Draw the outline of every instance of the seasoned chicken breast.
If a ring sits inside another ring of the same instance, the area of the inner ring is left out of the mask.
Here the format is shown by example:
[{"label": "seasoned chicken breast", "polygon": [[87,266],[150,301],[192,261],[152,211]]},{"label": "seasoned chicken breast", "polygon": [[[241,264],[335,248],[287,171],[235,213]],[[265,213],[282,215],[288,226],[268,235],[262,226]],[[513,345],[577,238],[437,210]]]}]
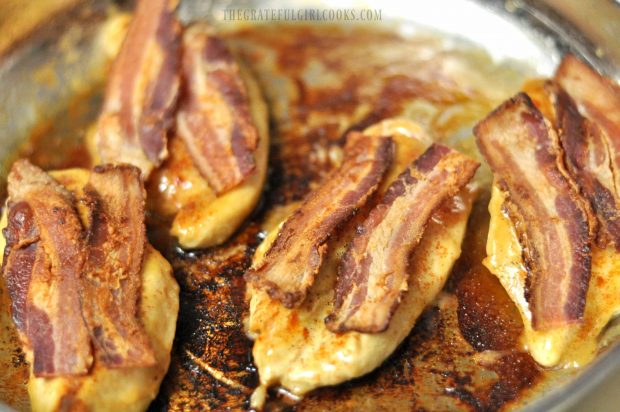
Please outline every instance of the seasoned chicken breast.
[{"label": "seasoned chicken breast", "polygon": [[[157,251],[147,244],[145,248],[141,272],[141,286],[139,292],[138,320],[146,335],[149,347],[155,357],[150,366],[140,367],[110,368],[103,365],[105,362],[96,357],[87,375],[48,377],[37,377],[33,372],[33,354],[26,350],[26,357],[31,366],[28,388],[32,411],[84,410],[101,411],[144,411],[155,397],[170,362],[170,353],[175,332],[179,303],[179,288],[172,274],[172,267]],[[84,187],[89,180],[90,172],[83,169],[71,169],[51,172],[52,177],[76,197],[82,197]],[[78,213],[81,218],[87,218],[89,212],[83,203],[77,202]],[[0,227],[7,228],[7,215],[5,211],[0,222]],[[6,243],[4,236],[0,236],[0,249],[4,250]]]},{"label": "seasoned chicken breast", "polygon": [[[620,235],[620,198],[613,171],[618,160],[613,148],[618,142],[620,87],[575,57],[566,55],[553,78],[526,84],[527,95],[521,94],[502,105],[476,127],[479,145],[496,173],[489,206],[490,223],[485,264],[498,278],[519,310],[524,324],[522,343],[536,361],[543,366],[579,367],[592,360],[604,342],[604,330],[611,320],[620,313],[620,256],[618,239]],[[521,106],[519,118],[509,114]]]},{"label": "seasoned chicken breast", "polygon": [[[221,244],[233,234],[254,208],[262,192],[266,174],[269,143],[268,114],[259,86],[250,73],[209,25],[199,22],[183,28],[176,16],[177,0],[137,1],[137,6],[109,74],[102,111],[96,124],[88,133],[87,144],[93,163],[128,163],[139,167],[147,184],[149,210],[170,223],[170,232],[183,248],[201,248]],[[125,27],[118,24],[106,32],[114,49]]]},{"label": "seasoned chicken breast", "polygon": [[578,367],[586,364],[594,358],[599,348],[599,340],[601,333],[610,320],[620,313],[620,256],[614,247],[601,248],[594,246],[592,250],[592,273],[586,300],[584,318],[581,324],[565,326],[548,331],[537,331],[532,327],[531,314],[524,294],[527,274],[522,256],[522,250],[513,223],[501,210],[506,195],[494,184],[489,210],[491,216],[487,246],[487,257],[484,261],[485,266],[496,275],[518,308],[524,323],[523,345],[537,362],[545,366],[565,366]]},{"label": "seasoned chicken breast", "polygon": [[269,142],[268,113],[259,86],[247,69],[240,63],[240,74],[246,88],[251,117],[258,132],[258,141],[254,156],[255,168],[247,178],[237,186],[219,195],[212,189],[196,167],[184,142],[179,136],[173,136],[169,143],[170,156],[159,169],[155,170],[147,184],[148,200],[148,208],[158,214],[172,219],[170,233],[177,238],[181,246],[188,248],[208,247],[222,243],[232,235],[251,212],[261,196],[267,172]]},{"label": "seasoned chicken breast", "polygon": [[[339,266],[346,248],[355,232],[351,224],[328,242],[326,257],[306,298],[298,307],[286,308],[266,292],[250,286],[250,311],[247,326],[249,334],[254,338],[253,356],[260,375],[260,385],[253,395],[252,406],[259,407],[263,404],[268,386],[280,384],[294,395],[300,396],[318,387],[337,384],[365,374],[379,366],[408,334],[423,310],[441,291],[453,264],[459,255],[473,196],[472,188],[468,187],[446,202],[433,215],[418,246],[410,259],[408,288],[394,313],[386,330],[378,333],[363,333],[352,331],[345,333],[334,333],[325,325],[325,319],[334,309],[334,291]],[[378,191],[381,195],[403,170],[431,143],[416,124],[405,120],[387,120],[366,130],[364,136],[369,139],[391,135],[395,143],[395,156]],[[268,235],[255,253],[254,266],[261,261],[278,233],[277,221],[283,215],[276,210],[267,228]]]}]

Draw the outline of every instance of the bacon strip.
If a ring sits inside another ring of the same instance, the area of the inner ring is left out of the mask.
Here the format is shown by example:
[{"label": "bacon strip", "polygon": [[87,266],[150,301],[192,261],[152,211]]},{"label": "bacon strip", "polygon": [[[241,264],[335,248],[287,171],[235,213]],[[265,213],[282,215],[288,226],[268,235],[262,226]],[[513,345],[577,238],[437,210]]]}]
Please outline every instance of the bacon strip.
[{"label": "bacon strip", "polygon": [[286,221],[280,230],[276,239],[258,266],[246,273],[246,279],[255,286],[266,290],[271,296],[290,308],[302,303],[320,267],[327,249],[326,243],[332,232],[342,223],[352,216],[357,209],[364,204],[369,196],[375,191],[392,159],[394,147],[391,138],[383,137],[378,138],[365,136],[358,132],[350,132],[345,147],[345,157],[342,166],[329,175],[322,186],[308,195],[303,204]]},{"label": "bacon strip", "polygon": [[575,184],[564,168],[557,135],[534,106],[527,95],[522,93],[502,105],[476,126],[475,131],[478,146],[494,173],[499,186],[508,192],[509,198],[506,207],[515,224],[524,252],[524,258],[528,271],[528,297],[534,329],[546,330],[580,320],[583,315],[591,267],[590,249],[593,235],[589,205],[579,194]]},{"label": "bacon strip", "polygon": [[258,134],[251,116],[246,89],[241,77],[237,63],[222,40],[209,32],[208,28],[203,25],[195,25],[184,33],[182,68],[184,79],[183,94],[177,116],[178,132],[186,144],[197,168],[217,193],[222,193],[238,185],[253,171],[255,166],[253,153],[257,146]]},{"label": "bacon strip", "polygon": [[[599,246],[604,247],[609,241],[620,251],[620,88],[610,80],[601,76],[590,67],[573,56],[565,57],[556,74],[556,80],[561,87],[556,87],[552,90],[555,100],[557,126],[561,131],[560,136],[565,149],[570,169],[594,208],[602,229],[597,239]],[[579,113],[579,106],[586,119]]]},{"label": "bacon strip", "polygon": [[341,262],[335,293],[334,311],[325,319],[327,327],[334,332],[357,331],[367,333],[376,333],[386,330],[391,318],[408,286],[408,263],[411,252],[418,245],[433,212],[447,199],[454,195],[470,181],[478,167],[479,163],[443,145],[434,144],[416,160],[391,184],[381,202],[370,213],[368,217],[358,229]]},{"label": "bacon strip", "polygon": [[102,163],[129,163],[140,167],[144,176],[148,176],[153,168],[160,165],[167,156],[167,133],[173,122],[173,117],[179,86],[179,74],[178,76],[180,26],[174,14],[178,0],[140,0],[121,49],[115,61],[110,74],[102,113],[99,120],[96,141]]},{"label": "bacon strip", "polygon": [[98,361],[109,368],[141,367],[150,366],[155,363],[154,355],[144,331],[138,320],[138,301],[141,289],[141,270],[146,241],[144,218],[145,195],[139,169],[129,165],[113,166],[97,166],[90,176],[88,183],[85,187],[83,203],[88,207],[87,243],[89,252],[84,272],[83,303],[84,317],[91,331]]},{"label": "bacon strip", "polygon": [[12,302],[12,315],[26,350],[32,354],[34,376],[49,377],[65,375],[78,375],[87,373],[92,361],[89,334],[81,316],[79,296],[78,292],[81,273],[84,262],[84,247],[81,235],[81,224],[70,193],[43,171],[22,159],[14,164],[8,179],[9,200],[8,205],[8,225],[3,232],[7,242],[4,253],[3,273]]}]

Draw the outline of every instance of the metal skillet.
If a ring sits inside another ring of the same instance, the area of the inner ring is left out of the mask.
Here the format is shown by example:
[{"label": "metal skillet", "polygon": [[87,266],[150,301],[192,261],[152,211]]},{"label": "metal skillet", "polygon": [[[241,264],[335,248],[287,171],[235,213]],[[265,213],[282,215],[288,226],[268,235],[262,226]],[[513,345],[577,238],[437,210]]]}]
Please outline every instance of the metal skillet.
[{"label": "metal skillet", "polygon": [[[111,2],[69,1],[27,29],[14,29],[19,34],[1,46],[0,81],[0,158],[5,170],[19,151],[30,154],[51,168],[80,166],[84,160],[81,143],[84,129],[97,114],[106,52],[96,38],[109,16]],[[242,273],[260,237],[259,214],[223,249],[189,254],[171,247],[169,252],[179,278],[189,279],[183,285],[186,304],[182,311],[173,364],[169,376],[152,408],[156,410],[191,408],[244,408],[256,378],[249,356],[250,345],[241,332]],[[591,366],[543,386],[539,378],[526,376],[522,384],[532,388],[494,403],[483,400],[489,394],[476,391],[478,381],[464,382],[449,360],[427,373],[417,373],[430,363],[408,364],[407,360],[429,355],[434,348],[424,349],[424,343],[447,337],[438,332],[456,328],[453,317],[441,317],[442,310],[434,308],[427,312],[410,338],[377,373],[349,385],[317,392],[296,406],[276,394],[272,409],[341,410],[361,407],[374,398],[373,406],[391,410],[417,407],[431,409],[493,410],[502,407],[536,411],[570,410],[586,403],[596,410],[614,405],[616,394],[609,390],[620,374],[620,347],[611,345]],[[507,58],[531,62],[536,75],[550,74],[563,52],[570,50],[610,76],[618,77],[620,64],[620,9],[614,2],[572,2],[486,1],[445,1],[406,6],[393,2],[364,2],[364,7],[382,9],[383,25],[397,17],[405,27],[425,27],[482,45],[495,59]],[[15,350],[2,354],[2,364],[6,365],[0,388],[0,398],[16,409],[25,408],[20,354]],[[206,18],[218,20],[218,13],[225,7],[274,7],[270,2],[214,2],[185,1],[179,13],[187,20]],[[215,368],[240,385],[225,385],[187,354],[198,353],[198,360],[216,356],[207,352],[227,346],[225,360]],[[26,14],[25,10],[3,20],[3,31],[16,26]],[[2,313],[3,340],[10,343],[7,315]],[[216,310],[203,303],[223,296],[225,303]],[[303,178],[289,186],[301,192],[305,191]],[[329,7],[312,1],[306,7]],[[221,327],[224,320],[232,327]],[[120,8],[131,6],[120,2]],[[301,7],[292,1],[290,7]],[[276,7],[288,7],[279,2]]]}]

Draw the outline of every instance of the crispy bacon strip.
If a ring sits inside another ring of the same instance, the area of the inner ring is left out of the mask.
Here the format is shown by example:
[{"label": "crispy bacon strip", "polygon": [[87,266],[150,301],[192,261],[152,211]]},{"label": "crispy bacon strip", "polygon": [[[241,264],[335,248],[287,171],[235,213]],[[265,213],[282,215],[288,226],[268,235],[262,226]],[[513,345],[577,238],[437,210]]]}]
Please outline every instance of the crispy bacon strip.
[{"label": "crispy bacon strip", "polygon": [[253,153],[257,146],[258,134],[251,116],[246,89],[241,77],[237,63],[222,40],[211,33],[206,26],[197,24],[186,31],[183,37],[183,48],[182,71],[185,79],[180,107],[177,116],[178,132],[186,144],[197,168],[217,193],[222,193],[238,185],[253,171],[255,166]]},{"label": "crispy bacon strip", "polygon": [[153,168],[159,165],[167,156],[167,133],[173,122],[173,117],[179,86],[179,74],[178,76],[180,26],[174,14],[178,0],[140,0],[123,44],[110,73],[103,109],[98,125],[96,140],[102,163],[129,163],[140,167],[144,176],[148,176]]},{"label": "crispy bacon strip", "polygon": [[97,360],[109,368],[143,367],[154,365],[155,359],[147,337],[138,320],[138,301],[141,289],[141,272],[146,240],[144,220],[144,208],[145,196],[139,169],[128,165],[113,166],[107,165],[94,168],[84,189],[83,203],[88,207],[87,245],[89,252],[85,268],[82,294],[84,317],[91,331]]},{"label": "crispy bacon strip", "polygon": [[280,230],[276,239],[258,266],[246,273],[246,279],[255,286],[266,290],[271,296],[290,308],[302,303],[320,267],[327,248],[326,243],[332,232],[342,223],[352,216],[356,209],[363,205],[371,194],[375,191],[392,159],[394,147],[391,138],[383,137],[378,138],[365,136],[358,132],[350,132],[344,151],[344,161],[341,167],[330,174],[321,187],[309,194],[303,204],[286,221]]},{"label": "crispy bacon strip", "polygon": [[81,316],[79,296],[79,283],[84,260],[84,247],[81,234],[82,227],[70,193],[43,171],[23,159],[15,163],[8,179],[9,200],[8,205],[8,225],[3,232],[6,239],[4,255],[3,272],[12,301],[12,315],[26,350],[32,353],[32,365],[34,376],[49,377],[65,375],[78,375],[87,373],[92,361],[89,334]]},{"label": "crispy bacon strip", "polygon": [[577,104],[587,118],[601,128],[614,156],[612,156],[612,169],[614,173],[614,181],[616,189],[616,193],[620,193],[620,87],[611,80],[602,76],[590,67],[572,55],[566,55],[555,75],[555,79]]},{"label": "crispy bacon strip", "polygon": [[[561,131],[560,136],[566,152],[569,167],[593,206],[602,229],[599,233],[598,244],[603,248],[609,241],[620,251],[620,88],[610,80],[601,76],[590,67],[573,56],[565,57],[556,74],[556,81],[561,87],[554,87],[552,93],[554,97],[558,127]],[[582,108],[581,115],[578,108]]]},{"label": "crispy bacon strip", "polygon": [[605,138],[599,127],[591,122],[580,114],[576,105],[569,95],[557,83],[548,83],[547,88],[554,103],[556,125],[565,154],[568,169],[579,185],[584,196],[588,198],[598,219],[599,227],[597,243],[600,247],[604,247],[610,242],[620,249],[620,199],[615,189],[613,172],[611,168],[611,160],[613,156]]},{"label": "crispy bacon strip", "polygon": [[418,244],[433,212],[448,198],[454,195],[470,181],[478,167],[479,163],[443,145],[433,144],[424,154],[417,159],[391,184],[381,202],[370,213],[368,217],[358,229],[341,262],[335,293],[334,311],[326,318],[326,327],[335,332],[355,331],[369,333],[381,332],[387,329],[391,318],[408,286],[408,263],[411,252]]},{"label": "crispy bacon strip", "polygon": [[475,131],[478,146],[494,173],[499,186],[508,192],[507,210],[516,227],[524,253],[524,257],[528,272],[528,297],[534,329],[545,330],[581,320],[583,314],[591,267],[590,247],[593,235],[589,205],[579,194],[576,186],[564,168],[557,135],[534,106],[527,95],[522,93],[502,105],[476,126]]}]

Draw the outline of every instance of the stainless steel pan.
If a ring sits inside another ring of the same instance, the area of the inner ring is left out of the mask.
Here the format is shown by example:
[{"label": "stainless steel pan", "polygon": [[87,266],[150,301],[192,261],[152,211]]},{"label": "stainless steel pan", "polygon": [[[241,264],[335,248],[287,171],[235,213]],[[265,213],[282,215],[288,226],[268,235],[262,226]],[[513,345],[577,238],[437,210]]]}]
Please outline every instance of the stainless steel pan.
[{"label": "stainless steel pan", "polygon": [[[65,0],[56,3],[34,0],[6,0],[0,7],[0,34],[4,39],[0,44],[0,148],[1,182],[17,150],[29,138],[45,135],[50,154],[48,166],[56,168],[82,165],[79,140],[84,136],[86,126],[96,115],[101,97],[100,92],[83,92],[87,90],[99,90],[105,79],[104,63],[108,57],[105,46],[101,41],[101,31],[112,7],[131,7],[123,1]],[[364,7],[382,10],[382,24],[399,21],[403,30],[430,29],[482,45],[496,59],[511,59],[527,62],[540,75],[550,74],[564,52],[570,51],[586,60],[606,74],[620,79],[620,4],[611,0],[549,0],[545,1],[523,0],[442,0],[405,3],[396,1],[366,1],[308,2],[256,0],[249,1],[237,0],[207,2],[203,0],[184,0],[180,12],[185,21],[207,18],[220,25],[228,24],[223,18],[223,9],[232,7],[237,8]],[[620,394],[616,389],[620,383],[620,345],[611,345],[596,361],[557,386],[535,391],[520,403],[524,411],[579,410],[614,411],[619,409]],[[11,366],[19,358],[14,351],[6,350],[10,345],[6,336],[0,336],[0,364],[8,365],[0,375],[0,398],[18,407],[20,376],[15,374]],[[0,324],[4,325],[9,315],[3,312],[0,316]]]}]

